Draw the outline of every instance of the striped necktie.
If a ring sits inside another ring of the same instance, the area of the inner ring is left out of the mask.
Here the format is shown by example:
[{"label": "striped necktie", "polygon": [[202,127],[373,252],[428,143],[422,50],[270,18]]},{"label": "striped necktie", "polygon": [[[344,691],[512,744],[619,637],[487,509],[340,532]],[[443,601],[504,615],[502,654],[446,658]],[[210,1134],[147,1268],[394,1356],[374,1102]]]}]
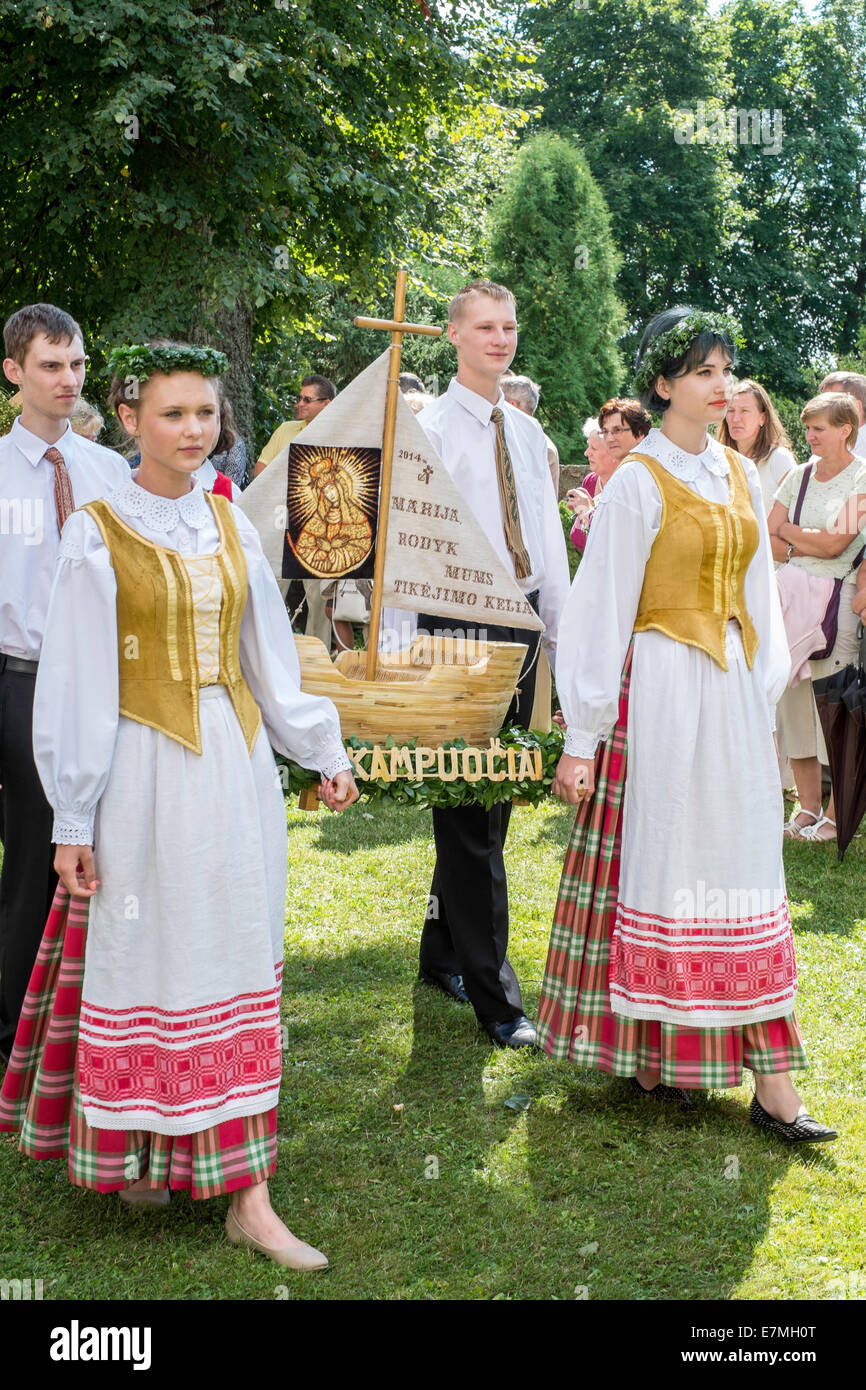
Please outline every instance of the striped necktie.
[{"label": "striped necktie", "polygon": [[54,466],[54,493],[58,532],[62,532],[63,526],[67,518],[75,509],[75,502],[70,478],[63,455],[57,448],[49,447],[45,452],[44,457]]},{"label": "striped necktie", "polygon": [[531,571],[530,560],[523,540],[513,467],[505,436],[503,411],[496,406],[490,414],[496,428],[496,470],[506,544],[513,561],[515,576],[519,579],[527,578]]}]

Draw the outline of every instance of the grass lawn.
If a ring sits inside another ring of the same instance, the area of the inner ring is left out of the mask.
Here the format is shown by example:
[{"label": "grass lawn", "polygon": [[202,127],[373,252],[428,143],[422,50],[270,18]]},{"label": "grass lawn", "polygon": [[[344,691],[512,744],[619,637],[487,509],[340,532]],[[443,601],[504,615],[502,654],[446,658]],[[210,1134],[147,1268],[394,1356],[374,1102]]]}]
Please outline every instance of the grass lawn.
[{"label": "grass lawn", "polygon": [[[496,1052],[476,1025],[472,1011],[416,984],[417,944],[434,857],[429,813],[399,808],[354,806],[344,817],[288,811],[289,878],[284,1005],[286,1048],[280,1119],[280,1166],[272,1185],[273,1203],[297,1233],[325,1250],[332,1263],[327,1275],[299,1275],[229,1246],[221,1229],[227,1200],[195,1204],[181,1193],[163,1214],[127,1211],[115,1199],[69,1187],[63,1162],[32,1163],[18,1153],[14,1136],[0,1136],[0,1278],[42,1278],[45,1299],[671,1299],[822,1299],[866,1296],[863,1195],[866,1184],[866,974],[865,965],[866,839],[856,839],[840,868],[832,846],[787,844],[785,851],[800,970],[799,1015],[812,1065],[800,1088],[812,1113],[842,1132],[835,1145],[793,1151],[746,1124],[749,1090],[711,1093],[691,1116],[633,1099],[626,1083],[530,1055]],[[512,924],[510,953],[533,1015],[571,812],[558,804],[515,812],[507,845]],[[513,1096],[528,1098],[526,1109],[506,1105]]]}]

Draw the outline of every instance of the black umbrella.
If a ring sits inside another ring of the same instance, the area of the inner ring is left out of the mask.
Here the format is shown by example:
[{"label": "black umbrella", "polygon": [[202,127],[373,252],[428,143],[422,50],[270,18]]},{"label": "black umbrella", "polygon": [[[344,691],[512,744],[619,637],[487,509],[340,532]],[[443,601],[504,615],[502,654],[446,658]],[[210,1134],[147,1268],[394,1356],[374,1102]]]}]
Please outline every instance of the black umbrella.
[{"label": "black umbrella", "polygon": [[833,675],[814,681],[813,689],[826,743],[835,805],[838,860],[841,861],[866,812],[866,633],[861,622],[857,627],[860,646],[857,665],[849,665]]}]

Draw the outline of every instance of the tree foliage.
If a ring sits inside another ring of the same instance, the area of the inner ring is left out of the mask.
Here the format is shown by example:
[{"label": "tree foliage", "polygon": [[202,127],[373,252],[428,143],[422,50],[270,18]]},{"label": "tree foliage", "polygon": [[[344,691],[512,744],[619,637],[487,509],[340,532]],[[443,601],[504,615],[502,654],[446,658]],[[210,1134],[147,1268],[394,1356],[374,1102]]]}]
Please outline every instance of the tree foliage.
[{"label": "tree foliage", "polygon": [[[734,311],[747,329],[743,368],[784,394],[796,395],[808,388],[811,364],[853,351],[866,317],[866,104],[862,76],[866,62],[866,15],[862,0],[823,0],[819,13],[806,13],[797,0],[731,0],[714,14],[703,0],[542,0],[523,9],[519,28],[539,45],[546,86],[542,119],[548,127],[579,139],[610,208],[615,239],[624,257],[619,282],[630,331],[624,344],[630,352],[646,319],[661,308],[680,300]],[[694,120],[693,139],[684,138],[685,115]]]},{"label": "tree foliage", "polygon": [[512,79],[509,41],[481,19],[482,6],[447,0],[435,7],[395,0],[113,0],[6,0],[0,18],[5,159],[0,167],[0,285],[7,310],[36,297],[58,301],[107,343],[164,333],[212,338],[235,357],[234,395],[248,389],[251,338],[270,314],[302,314],[316,275],[371,295],[395,254],[440,255],[442,235],[433,209],[459,158],[449,136],[474,110],[490,113],[503,86],[520,87],[520,69]]},{"label": "tree foliage", "polygon": [[850,56],[832,20],[806,20],[795,0],[732,0],[720,18],[738,108],[772,111],[779,126],[778,151],[771,144],[742,141],[728,147],[737,182],[737,197],[727,216],[733,237],[730,255],[719,271],[720,291],[736,305],[748,339],[743,361],[748,372],[790,396],[806,389],[809,362],[854,349],[863,308],[862,257],[866,227],[863,208],[862,171],[864,152],[851,115],[852,90],[862,84],[862,68],[853,83]]},{"label": "tree foliage", "polygon": [[563,454],[563,462],[571,463],[584,448],[580,422],[618,389],[624,370],[616,345],[622,326],[622,311],[614,289],[619,260],[611,235],[609,213],[584,156],[574,143],[548,132],[530,139],[520,151],[493,215],[490,256],[492,277],[507,283],[516,295],[521,333],[517,364],[542,384],[543,415]]},{"label": "tree foliage", "polygon": [[726,81],[714,23],[701,0],[590,0],[589,5],[575,5],[572,0],[555,0],[528,8],[522,28],[541,49],[540,69],[548,84],[543,97],[543,124],[578,140],[610,209],[614,238],[623,256],[618,287],[626,307],[631,347],[648,317],[661,306],[688,297],[702,308],[713,304],[723,206],[731,190],[723,153],[717,148],[680,144],[675,140],[676,112],[726,94]]}]

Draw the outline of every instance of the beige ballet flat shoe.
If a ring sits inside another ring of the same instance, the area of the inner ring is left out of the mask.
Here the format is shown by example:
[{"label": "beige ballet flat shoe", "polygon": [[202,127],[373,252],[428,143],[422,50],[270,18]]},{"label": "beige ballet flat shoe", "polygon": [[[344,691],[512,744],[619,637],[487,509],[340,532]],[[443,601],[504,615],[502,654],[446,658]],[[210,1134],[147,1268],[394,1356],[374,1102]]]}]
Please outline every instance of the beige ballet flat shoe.
[{"label": "beige ballet flat shoe", "polygon": [[163,1208],[170,1204],[170,1193],[168,1188],[157,1188],[153,1189],[123,1189],[118,1192],[118,1197],[123,1204],[134,1207]]},{"label": "beige ballet flat shoe", "polygon": [[230,1206],[225,1223],[226,1234],[231,1243],[243,1245],[266,1256],[279,1265],[302,1271],[314,1271],[327,1269],[329,1264],[327,1257],[315,1248],[303,1242],[293,1247],[279,1249],[267,1247],[249,1234],[239,1223]]}]

